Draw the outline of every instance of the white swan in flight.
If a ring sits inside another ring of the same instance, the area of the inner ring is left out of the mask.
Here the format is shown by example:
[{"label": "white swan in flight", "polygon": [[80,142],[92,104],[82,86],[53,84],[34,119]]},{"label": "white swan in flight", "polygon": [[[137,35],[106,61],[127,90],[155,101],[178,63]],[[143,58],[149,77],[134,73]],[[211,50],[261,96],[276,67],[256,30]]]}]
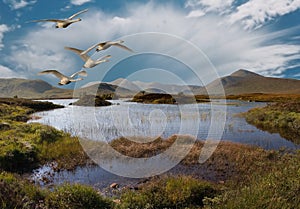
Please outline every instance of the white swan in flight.
[{"label": "white swan in flight", "polygon": [[80,77],[80,78],[75,79],[73,78],[77,75],[83,76],[87,76],[87,72],[83,70],[76,72],[70,76],[67,76],[61,73],[56,70],[46,70],[38,73],[39,75],[48,74],[52,74],[58,78],[60,79],[59,85],[66,85],[72,82],[74,82],[79,81],[84,79]]},{"label": "white swan in flight", "polygon": [[82,50],[70,47],[63,47],[67,50],[73,51],[74,52],[79,55],[81,59],[85,62],[83,66],[85,68],[90,68],[94,67],[99,64],[104,62],[108,62],[110,60],[107,58],[111,58],[111,55],[107,55],[100,58],[96,60],[93,60],[87,53],[97,46],[95,45],[86,50]]},{"label": "white swan in flight", "polygon": [[88,9],[86,9],[81,11],[80,11],[74,14],[68,18],[66,19],[48,19],[34,20],[29,22],[55,22],[56,24],[55,28],[66,28],[70,25],[76,22],[82,21],[81,20],[80,18],[74,19],[72,18],[74,18],[80,14],[88,11]]},{"label": "white swan in flight", "polygon": [[123,40],[120,40],[116,41],[110,41],[99,43],[93,46],[97,47],[96,50],[97,52],[102,50],[106,50],[108,48],[112,46],[116,46],[131,52],[133,52],[133,50],[129,48],[122,44],[123,43],[125,42]]}]

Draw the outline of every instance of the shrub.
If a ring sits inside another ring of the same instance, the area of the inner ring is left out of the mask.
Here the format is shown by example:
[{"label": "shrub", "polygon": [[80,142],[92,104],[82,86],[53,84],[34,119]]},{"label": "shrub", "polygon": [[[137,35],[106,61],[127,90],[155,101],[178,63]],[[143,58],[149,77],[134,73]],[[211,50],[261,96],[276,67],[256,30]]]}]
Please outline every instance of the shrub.
[{"label": "shrub", "polygon": [[21,208],[43,208],[43,202],[45,195],[45,193],[37,187],[36,187],[25,181],[21,180],[13,175],[5,172],[0,173],[0,207],[4,209]]},{"label": "shrub", "polygon": [[294,155],[286,155],[279,161],[273,167],[273,171],[267,173],[262,176],[256,175],[258,174],[253,175],[252,180],[249,184],[243,186],[239,185],[236,189],[230,189],[222,194],[215,203],[212,208],[258,208],[256,209],[265,208],[275,209],[280,208],[299,208],[300,202],[300,198],[299,194],[300,190],[300,153],[298,150],[298,153]]},{"label": "shrub", "polygon": [[272,133],[279,133],[283,137],[295,143],[300,144],[300,106],[300,102],[279,102],[281,103],[269,104],[268,106],[261,108],[256,108],[252,109],[245,114],[246,121],[249,123],[254,125],[263,130],[268,131]]},{"label": "shrub", "polygon": [[38,165],[37,152],[36,148],[28,144],[13,141],[9,141],[3,146],[1,146],[0,157],[0,169],[6,170],[7,171],[18,172],[22,173],[23,172],[29,171],[34,168]]},{"label": "shrub", "polygon": [[103,209],[107,209],[112,208],[112,202],[107,199],[104,198],[99,194],[92,188],[87,186],[76,184],[72,185],[68,184],[65,184],[61,186],[56,188],[46,199],[46,204],[48,208],[55,209],[55,208],[60,209],[98,209],[96,208]]},{"label": "shrub", "polygon": [[206,182],[200,181],[191,177],[183,176],[178,177],[171,177],[152,182],[144,186],[141,190],[136,192],[128,191],[121,195],[121,203],[120,208],[124,209],[127,208],[157,208],[155,209],[174,208],[199,207],[203,206],[203,200],[206,196],[211,198],[216,195],[217,191],[211,184]]}]

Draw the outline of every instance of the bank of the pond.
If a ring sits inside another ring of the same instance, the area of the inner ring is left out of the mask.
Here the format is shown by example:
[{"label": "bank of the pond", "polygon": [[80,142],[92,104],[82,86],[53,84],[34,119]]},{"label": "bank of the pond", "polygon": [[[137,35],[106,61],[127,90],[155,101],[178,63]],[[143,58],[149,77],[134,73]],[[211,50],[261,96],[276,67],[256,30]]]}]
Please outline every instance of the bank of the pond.
[{"label": "bank of the pond", "polygon": [[82,165],[86,163],[88,159],[81,146],[77,137],[72,137],[68,134],[46,125],[34,123],[27,124],[26,122],[30,117],[31,113],[42,110],[48,110],[63,107],[47,102],[40,102],[22,99],[0,99],[0,112],[1,116],[0,125],[1,130],[0,135],[0,144],[1,148],[0,155],[0,170],[20,173],[29,172],[33,169],[48,162],[56,161],[58,164],[58,169],[73,169],[78,165]]},{"label": "bank of the pond", "polygon": [[244,114],[247,122],[254,125],[263,130],[268,131],[272,133],[279,133],[283,137],[297,144],[300,144],[300,101],[286,101],[282,102],[272,103],[265,107],[251,109],[246,113]]},{"label": "bank of the pond", "polygon": [[[196,141],[188,155],[178,164],[178,170],[174,170],[164,175],[149,178],[133,187],[128,187],[120,182],[115,182],[123,187],[111,188],[106,184],[113,197],[106,197],[93,185],[87,186],[85,181],[80,184],[74,182],[52,185],[51,189],[45,187],[41,188],[16,173],[21,173],[48,162],[56,161],[55,167],[59,169],[70,169],[87,164],[88,158],[83,151],[78,138],[57,130],[51,127],[39,124],[28,124],[17,119],[26,117],[35,110],[23,106],[0,103],[1,123],[0,141],[1,145],[0,203],[2,208],[110,208],[114,209],[141,208],[257,208],[297,208],[300,204],[300,198],[298,194],[300,190],[300,151],[287,152],[283,150],[265,150],[256,146],[244,145],[231,142],[221,142],[211,157],[203,164],[198,163],[199,155],[204,145],[204,141]],[[146,143],[139,143],[120,138],[110,142],[111,147],[125,155],[138,158],[153,156],[166,150],[176,139],[176,135],[165,139],[160,139]],[[187,136],[186,141],[191,141]]]}]

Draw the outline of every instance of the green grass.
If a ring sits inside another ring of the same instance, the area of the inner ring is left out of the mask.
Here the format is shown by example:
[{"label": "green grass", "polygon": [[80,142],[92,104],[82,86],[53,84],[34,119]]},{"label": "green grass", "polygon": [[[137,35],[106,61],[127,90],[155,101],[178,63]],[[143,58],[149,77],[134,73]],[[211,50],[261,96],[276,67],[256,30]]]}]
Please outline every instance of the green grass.
[{"label": "green grass", "polygon": [[263,130],[268,131],[272,133],[279,133],[283,137],[295,143],[300,144],[300,102],[293,102],[282,102],[273,104],[269,104],[268,106],[261,108],[256,108],[251,110],[244,114],[247,122],[254,125]]},{"label": "green grass", "polygon": [[[198,165],[199,154],[203,146],[203,142],[197,141],[190,152],[181,163],[186,166],[201,166],[196,169],[203,169],[215,174],[222,174],[225,182],[221,184],[205,181],[189,176],[177,176],[153,178],[148,182],[140,185],[136,191],[126,189],[121,192],[120,203],[116,204],[109,198],[105,198],[91,187],[77,184],[67,184],[56,186],[50,190],[38,187],[15,174],[9,173],[7,171],[22,173],[47,162],[56,161],[61,169],[71,169],[79,165],[84,165],[87,161],[87,157],[83,151],[78,139],[51,127],[39,124],[27,124],[18,119],[34,111],[33,109],[15,104],[11,105],[0,103],[1,122],[4,126],[0,133],[0,183],[0,208],[8,209],[13,208],[109,208],[116,209],[175,208],[179,209],[192,208],[274,208],[297,208],[300,204],[300,151],[293,153],[288,153],[281,151],[268,151],[255,147],[227,142],[221,142],[212,156],[204,164]],[[272,104],[265,108],[255,109],[246,114],[260,121],[272,121],[281,126],[287,128],[289,123],[295,124],[299,115],[299,104],[295,102]],[[111,146],[123,154],[134,157],[149,157],[165,150],[176,140],[175,136],[165,140],[160,139],[147,143],[137,143],[121,138],[111,142]],[[268,113],[264,117],[260,118],[262,113]],[[189,141],[188,136],[185,141]]]},{"label": "green grass", "polygon": [[0,208],[7,209],[20,208],[33,209],[37,208],[54,209],[80,209],[84,208],[89,209],[108,209],[113,208],[112,201],[100,195],[96,190],[91,187],[82,185],[74,184],[72,185],[68,184],[64,184],[60,186],[56,186],[53,190],[42,189],[32,184],[25,180],[22,180],[19,176],[4,172],[0,173]]},{"label": "green grass", "polygon": [[39,124],[11,123],[11,126],[9,130],[1,131],[0,136],[0,169],[8,171],[17,172],[21,173],[30,171],[38,166],[47,162],[56,161],[59,168],[68,169],[76,168],[76,166],[85,164],[88,158],[84,152],[77,137],[72,137],[68,134],[57,130],[51,127]]},{"label": "green grass", "polygon": [[119,206],[120,209],[135,208],[155,208],[159,209],[172,208],[198,208],[203,206],[203,198],[212,198],[217,194],[217,190],[213,184],[208,182],[201,181],[191,177],[185,176],[180,176],[178,177],[170,177],[152,181],[144,185],[140,190],[136,192],[132,191],[125,191],[121,197],[121,203]]},{"label": "green grass", "polygon": [[44,199],[47,193],[41,189],[26,181],[22,180],[18,177],[10,173],[2,172],[0,175],[0,207],[4,209],[23,208],[45,208],[43,202]]},{"label": "green grass", "polygon": [[46,197],[46,205],[49,207],[47,208],[56,209],[54,208],[61,209],[111,209],[113,205],[112,201],[108,199],[103,197],[98,193],[91,187],[77,184],[69,185],[71,184],[65,184],[55,188],[53,192],[49,193],[51,194]]},{"label": "green grass", "polygon": [[[28,100],[20,99],[7,99],[9,100],[0,99],[0,125],[1,129],[0,136],[0,170],[20,173],[29,172],[33,169],[47,162],[56,161],[58,164],[58,168],[66,169],[70,169],[74,168],[78,165],[82,165],[86,163],[88,159],[87,155],[84,152],[77,137],[72,137],[68,134],[45,125],[32,123],[28,124],[24,122],[29,119],[29,115],[37,110],[53,108],[57,106],[46,103],[38,102],[32,102]],[[32,109],[26,106],[29,106],[36,109]]]},{"label": "green grass", "polygon": [[257,102],[276,102],[295,101],[300,101],[300,95],[298,94],[274,94],[256,93],[248,93],[250,94],[232,95],[228,95],[227,94],[226,99],[235,100],[254,101]]},{"label": "green grass", "polygon": [[265,208],[274,209],[281,208],[285,209],[292,208],[299,208],[300,202],[300,198],[299,194],[300,190],[300,151],[294,155],[284,155],[277,163],[273,165],[271,170],[267,170],[264,175],[258,175],[257,173],[253,173],[251,181],[246,185],[239,184],[236,187],[232,186],[219,196],[208,201],[207,202],[207,208],[241,208],[239,209],[248,208],[258,208],[256,209]]}]

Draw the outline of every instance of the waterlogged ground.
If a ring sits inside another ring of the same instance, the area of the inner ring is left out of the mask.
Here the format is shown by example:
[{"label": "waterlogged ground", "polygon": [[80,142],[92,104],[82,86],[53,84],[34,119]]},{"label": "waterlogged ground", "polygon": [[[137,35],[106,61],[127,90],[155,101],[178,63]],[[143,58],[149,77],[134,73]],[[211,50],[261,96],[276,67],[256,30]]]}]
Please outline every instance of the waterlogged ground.
[{"label": "waterlogged ground", "polygon": [[[277,134],[272,134],[260,130],[253,126],[248,124],[243,117],[238,116],[239,113],[245,112],[254,107],[262,106],[266,103],[258,103],[238,101],[227,101],[227,105],[223,100],[217,100],[212,103],[208,103],[178,106],[176,105],[141,104],[121,101],[112,101],[114,105],[107,107],[89,107],[69,106],[68,104],[76,100],[53,100],[54,103],[65,105],[66,108],[53,110],[44,112],[35,113],[36,119],[28,122],[37,122],[53,126],[59,129],[84,138],[99,141],[110,141],[121,137],[125,137],[133,141],[138,138],[148,139],[148,142],[159,136],[166,138],[178,133],[191,135],[204,140],[211,136],[221,136],[222,141],[231,141],[260,146],[265,149],[279,149],[283,147],[290,149],[296,149],[300,147],[282,138]],[[72,171],[55,172],[55,164],[46,165],[34,171],[34,174],[30,178],[38,184],[47,186],[60,184],[64,182],[79,183],[92,185],[108,195],[112,195],[109,188],[110,184],[116,182],[122,186],[134,187],[145,180],[122,177],[111,173],[98,166],[92,166],[78,167]],[[224,172],[214,172],[214,170],[207,167],[200,167],[203,165],[190,166],[178,165],[170,170],[167,174],[182,174],[193,175],[207,180],[218,181],[224,180],[231,173],[226,173],[226,167]],[[222,119],[226,119],[224,127],[222,125]],[[214,134],[214,131],[220,132],[220,126],[222,128],[221,133]],[[218,127],[212,128],[212,124]]]},{"label": "waterlogged ground", "polygon": [[262,131],[247,123],[243,117],[237,117],[239,113],[245,112],[254,107],[264,106],[266,103],[261,103],[237,101],[227,101],[227,105],[223,100],[217,100],[212,103],[208,103],[185,105],[176,105],[142,104],[120,101],[112,101],[115,105],[107,107],[91,107],[71,106],[67,105],[75,100],[52,100],[52,102],[59,104],[66,105],[66,108],[43,112],[35,113],[36,119],[28,122],[37,122],[49,125],[72,134],[78,136],[88,139],[104,141],[110,141],[117,138],[124,137],[133,140],[137,137],[150,137],[149,141],[153,140],[157,137],[167,138],[175,134],[190,135],[202,140],[211,139],[219,139],[260,146],[265,149],[279,149],[283,147],[291,149],[298,148],[295,144],[283,138],[278,134],[272,134]]}]

